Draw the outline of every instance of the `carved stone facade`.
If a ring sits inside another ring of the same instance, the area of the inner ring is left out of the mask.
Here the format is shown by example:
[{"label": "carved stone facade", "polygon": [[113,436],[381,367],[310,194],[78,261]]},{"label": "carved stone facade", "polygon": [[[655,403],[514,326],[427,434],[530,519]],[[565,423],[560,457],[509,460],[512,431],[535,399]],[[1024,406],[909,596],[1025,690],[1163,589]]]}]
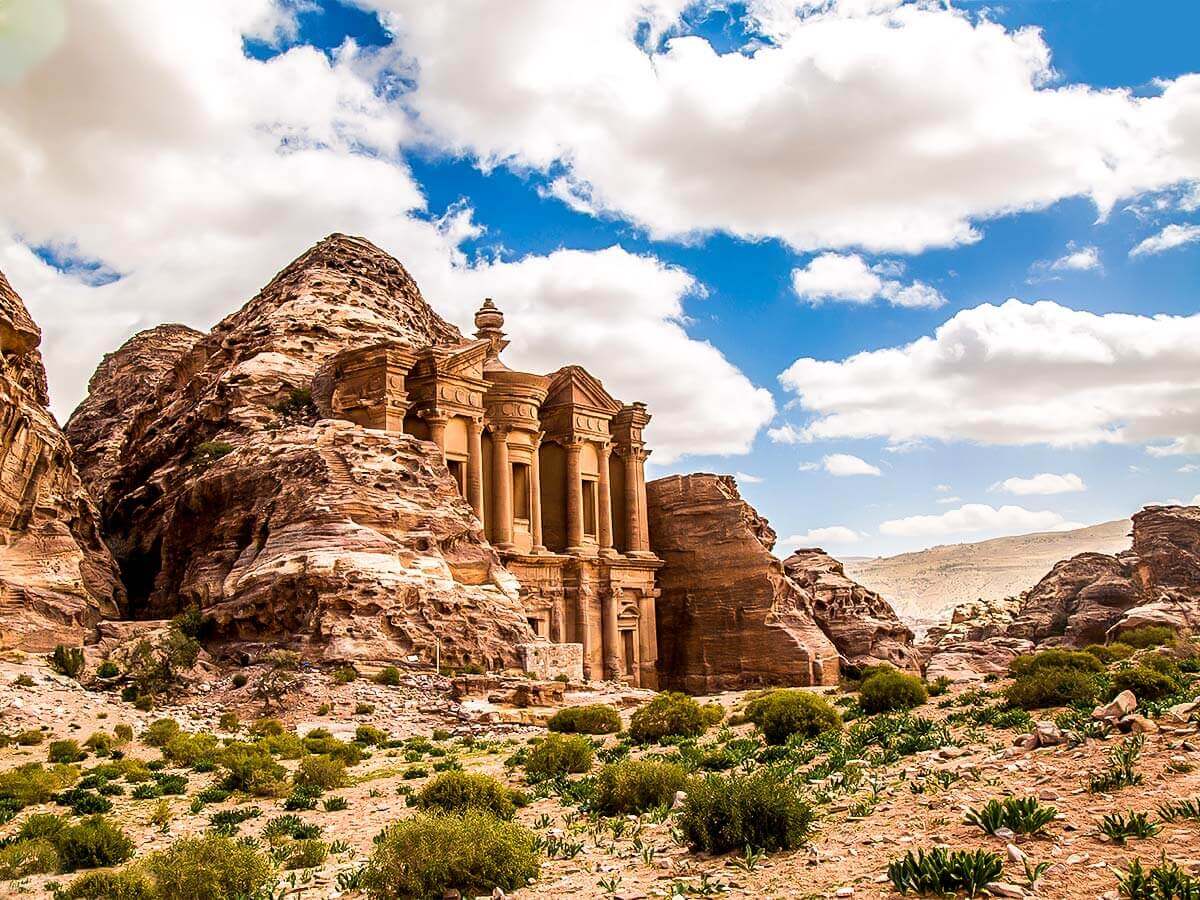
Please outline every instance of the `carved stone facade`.
[{"label": "carved stone facade", "polygon": [[538,636],[556,644],[581,644],[584,677],[626,681],[643,687],[657,687],[656,572],[662,563],[649,549],[644,467],[648,453],[641,435],[650,418],[643,403],[621,404],[586,370],[572,365],[547,375],[513,371],[502,362],[504,316],[489,298],[477,312],[475,341],[416,349],[394,341],[339,353],[314,381],[314,400],[323,413],[373,429],[407,433],[436,444],[461,492],[477,516],[489,541],[521,584],[528,622]]}]

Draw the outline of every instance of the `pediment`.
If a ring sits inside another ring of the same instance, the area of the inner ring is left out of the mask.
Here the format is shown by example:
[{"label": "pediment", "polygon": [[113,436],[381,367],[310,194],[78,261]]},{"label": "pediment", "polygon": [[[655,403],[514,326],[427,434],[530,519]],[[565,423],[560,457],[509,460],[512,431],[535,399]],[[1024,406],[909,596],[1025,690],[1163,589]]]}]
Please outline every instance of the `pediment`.
[{"label": "pediment", "polygon": [[427,348],[421,355],[412,372],[413,377],[454,377],[481,382],[489,344],[487,340],[478,340],[454,348],[438,347]]},{"label": "pediment", "polygon": [[587,409],[610,416],[618,413],[623,406],[607,392],[600,381],[578,366],[571,366],[560,370],[552,375],[548,396],[542,408],[551,408],[561,406],[571,406]]}]

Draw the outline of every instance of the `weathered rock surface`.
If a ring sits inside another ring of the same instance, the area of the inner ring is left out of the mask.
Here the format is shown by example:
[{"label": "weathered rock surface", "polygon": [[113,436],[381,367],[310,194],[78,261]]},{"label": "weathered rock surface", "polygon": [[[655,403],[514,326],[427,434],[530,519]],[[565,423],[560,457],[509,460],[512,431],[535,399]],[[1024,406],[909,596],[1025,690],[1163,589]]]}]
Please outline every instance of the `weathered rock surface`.
[{"label": "weathered rock surface", "polygon": [[37,348],[42,335],[4,275],[0,272],[0,649],[16,647],[31,651],[50,650],[56,643],[78,644],[95,636],[95,626],[102,616],[115,614],[122,592],[114,562],[100,537],[97,513],[73,465],[70,446],[49,410],[45,371]]},{"label": "weathered rock surface", "polygon": [[[129,588],[128,611],[133,617],[165,617],[195,603],[215,618],[218,636],[230,640],[293,640],[321,655],[368,659],[431,658],[439,640],[444,662],[516,666],[518,645],[534,639],[517,599],[517,586],[479,530],[479,523],[460,495],[434,446],[407,435],[375,432],[341,421],[319,420],[310,399],[314,375],[325,360],[344,349],[390,340],[414,347],[458,343],[462,335],[430,309],[403,266],[365,240],[335,235],[319,243],[277,275],[255,298],[180,353],[181,334],[169,336],[158,387],[125,413],[126,429],[106,427],[104,410],[111,397],[132,399],[122,352],[92,380],[97,403],[86,401],[72,430],[92,455],[107,535]],[[165,370],[165,356],[177,355]]]},{"label": "weathered rock surface", "polygon": [[785,573],[812,597],[811,605],[815,621],[834,644],[845,661],[856,667],[888,663],[898,668],[921,673],[921,655],[913,646],[913,632],[902,623],[886,599],[847,577],[841,563],[820,549],[798,549],[783,562]]},{"label": "weathered rock surface", "polygon": [[88,395],[71,415],[64,429],[74,451],[76,467],[96,497],[104,496],[115,473],[130,424],[132,411],[156,395],[163,380],[177,362],[203,335],[194,329],[178,324],[165,324],[137,333],[113,353],[106,354],[89,383]]},{"label": "weathered rock surface", "polygon": [[699,693],[766,684],[820,685],[837,683],[839,672],[838,651],[813,618],[812,597],[787,576],[782,563],[771,553],[776,537],[771,527],[740,496],[733,477],[695,474],[662,478],[647,484],[647,504],[652,549],[666,562],[659,574],[658,626],[660,671],[663,686]]}]

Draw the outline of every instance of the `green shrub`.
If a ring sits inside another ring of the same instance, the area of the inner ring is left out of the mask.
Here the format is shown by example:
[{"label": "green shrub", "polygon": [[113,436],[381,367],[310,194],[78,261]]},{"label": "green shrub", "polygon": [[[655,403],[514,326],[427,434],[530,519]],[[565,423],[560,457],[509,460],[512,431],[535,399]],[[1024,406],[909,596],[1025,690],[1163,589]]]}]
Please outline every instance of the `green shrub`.
[{"label": "green shrub", "polygon": [[862,709],[869,714],[907,710],[925,703],[928,697],[924,683],[919,677],[902,673],[896,670],[889,670],[874,674],[863,681],[860,690],[859,702]]},{"label": "green shrub", "polygon": [[119,744],[126,744],[132,741],[134,737],[134,733],[132,727],[126,723],[120,723],[114,726],[114,736]]},{"label": "green shrub", "polygon": [[988,883],[997,880],[1002,871],[1003,861],[998,854],[981,849],[973,852],[935,848],[929,851],[920,849],[890,863],[886,872],[894,888],[901,894],[913,893],[922,896],[949,896],[963,891],[970,897],[978,896]]},{"label": "green shrub", "polygon": [[27,806],[47,803],[58,793],[78,779],[79,774],[76,766],[60,765],[48,770],[40,763],[29,763],[0,773],[0,805],[18,810]]},{"label": "green shrub", "polygon": [[1042,806],[1036,797],[1015,798],[1010,796],[1002,801],[992,799],[977,809],[968,810],[965,817],[965,823],[979,827],[987,834],[995,834],[998,829],[1007,828],[1018,834],[1034,834],[1043,830],[1057,816],[1057,811],[1054,807]]},{"label": "green shrub", "polygon": [[97,667],[96,674],[98,678],[105,679],[110,679],[115,678],[120,675],[120,670],[116,663],[110,660],[105,660]]},{"label": "green shrub", "polygon": [[663,692],[633,713],[630,724],[630,737],[637,743],[661,742],[664,738],[695,737],[703,733],[707,726],[700,705],[692,698],[678,692]]},{"label": "green shrub", "polygon": [[57,851],[52,841],[44,838],[18,840],[14,842],[0,847],[0,881],[19,879],[31,875],[54,872],[58,870],[60,864]]},{"label": "green shrub", "polygon": [[107,798],[93,791],[77,788],[73,788],[58,794],[55,798],[55,802],[61,805],[69,807],[75,815],[87,815],[111,811],[112,802]]},{"label": "green shrub", "polygon": [[702,706],[701,710],[704,720],[706,726],[714,726],[719,724],[724,721],[726,715],[724,706],[720,703],[716,701],[710,701]]},{"label": "green shrub", "polygon": [[1105,771],[1091,775],[1089,779],[1089,791],[1093,793],[1109,792],[1127,786],[1139,784],[1143,781],[1143,775],[1135,770],[1145,743],[1144,735],[1138,734],[1127,738],[1118,745],[1109,749],[1109,766]]},{"label": "green shrub", "polygon": [[96,815],[83,820],[77,824],[64,827],[55,835],[54,842],[59,856],[61,871],[70,872],[78,869],[108,867],[118,865],[131,857],[134,849],[134,843],[122,829],[102,816]]},{"label": "green shrub", "polygon": [[947,676],[943,675],[938,677],[933,682],[926,682],[926,686],[929,696],[934,697],[942,696],[947,693],[952,683],[951,679]]},{"label": "green shrub", "polygon": [[530,750],[525,764],[526,776],[531,781],[540,781],[571,773],[580,773],[589,771],[592,765],[594,756],[594,747],[586,737],[579,735],[566,735],[551,733]]},{"label": "green shrub", "polygon": [[364,724],[357,726],[355,733],[355,742],[367,746],[375,746],[386,743],[389,738],[387,732],[370,725]]},{"label": "green shrub", "polygon": [[207,465],[229,454],[235,449],[232,444],[222,441],[207,441],[199,443],[194,449],[191,458],[191,462],[203,465]]},{"label": "green shrub", "polygon": [[100,731],[92,733],[84,742],[84,747],[95,752],[100,756],[107,756],[116,745],[116,740],[114,736],[106,732]]},{"label": "green shrub", "polygon": [[232,685],[235,689],[239,689],[245,686],[248,682],[248,677],[245,673],[239,672],[233,675],[232,680]]},{"label": "green shrub", "polygon": [[306,751],[313,754],[324,754],[340,760],[347,765],[354,765],[361,761],[363,754],[362,748],[358,744],[344,742],[336,738],[325,728],[316,728],[306,734],[302,740],[303,746]]},{"label": "green shrub", "polygon": [[769,852],[795,849],[806,841],[811,831],[813,819],[812,809],[791,786],[765,769],[746,775],[712,775],[690,781],[678,824],[689,845],[694,849],[719,854],[748,847]]},{"label": "green shrub", "polygon": [[1168,674],[1145,665],[1141,665],[1116,672],[1112,680],[1112,692],[1114,696],[1124,690],[1131,690],[1139,701],[1151,701],[1161,699],[1177,692],[1181,685]]},{"label": "green shrub", "polygon": [[48,658],[49,665],[59,674],[72,678],[77,678],[83,672],[85,661],[82,647],[67,647],[59,643]]},{"label": "green shrub", "polygon": [[204,898],[208,900],[233,900],[257,895],[273,881],[273,869],[267,858],[259,851],[231,838],[215,835],[180,839],[164,850],[152,854],[134,867],[144,873],[154,886],[153,897],[157,900],[174,900],[178,898]]},{"label": "green shrub", "polygon": [[1150,820],[1146,812],[1131,812],[1127,814],[1113,813],[1105,815],[1101,822],[1100,831],[1118,844],[1124,844],[1129,838],[1134,837],[1141,839],[1152,837],[1161,830],[1161,824]]},{"label": "green shrub", "polygon": [[328,856],[329,852],[328,845],[323,841],[313,838],[296,841],[287,846],[287,853],[284,863],[284,868],[291,869],[313,868],[322,865]]},{"label": "green shrub", "polygon": [[55,895],[57,900],[160,900],[175,899],[176,895],[156,895],[151,881],[133,866],[125,870],[88,872],[75,879]]},{"label": "green shrub", "polygon": [[181,730],[179,724],[173,719],[164,718],[153,721],[142,733],[141,740],[148,745],[160,748],[164,747],[170,739],[179,734]]},{"label": "green shrub", "polygon": [[374,898],[439,897],[451,891],[459,891],[465,896],[491,895],[496,888],[508,893],[524,886],[538,875],[539,860],[534,833],[521,825],[501,820],[483,812],[472,810],[462,816],[421,814],[390,826],[377,841],[363,875],[363,885],[368,895]]},{"label": "green shrub", "polygon": [[82,749],[77,741],[69,739],[50,742],[48,750],[48,761],[52,763],[65,764],[76,762],[86,758],[87,754]]},{"label": "green shrub", "polygon": [[223,784],[224,789],[242,791],[255,796],[280,796],[284,790],[284,779],[287,773],[272,757],[270,753],[258,746],[234,741],[223,749],[220,756],[220,763],[227,771]]},{"label": "green shrub", "polygon": [[1124,874],[1118,876],[1120,896],[1134,900],[1193,900],[1200,895],[1200,880],[1195,879],[1177,864],[1164,858],[1160,864],[1148,870],[1144,869],[1139,859],[1135,859]]},{"label": "green shrub", "polygon": [[790,736],[813,737],[825,731],[838,730],[842,727],[842,720],[838,711],[822,697],[812,692],[801,690],[774,690],[750,700],[744,711],[745,718],[754,723],[763,733],[768,744],[776,745],[785,743]]},{"label": "green shrub", "polygon": [[331,677],[333,682],[337,685],[342,685],[350,683],[354,681],[358,678],[358,672],[351,666],[341,666],[334,670]]},{"label": "green shrub", "polygon": [[616,708],[606,704],[592,704],[561,709],[552,716],[547,725],[548,729],[555,732],[592,734],[605,734],[618,732],[621,728],[621,719]]},{"label": "green shrub", "polygon": [[216,736],[208,732],[200,732],[196,733],[181,731],[170,737],[161,748],[164,757],[177,765],[189,767],[204,765],[210,768],[215,765],[221,754],[221,743]]},{"label": "green shrub", "polygon": [[226,712],[221,714],[218,720],[218,727],[223,731],[232,732],[237,730],[240,723],[238,715],[233,712]]},{"label": "green shrub", "polygon": [[344,786],[346,782],[346,767],[342,761],[326,755],[309,755],[301,760],[293,779],[295,785],[302,787],[315,788],[322,791]]},{"label": "green shrub", "polygon": [[401,674],[398,668],[394,666],[385,666],[375,676],[374,681],[378,684],[388,686],[398,686],[401,681]]},{"label": "green shrub", "polygon": [[524,795],[508,787],[493,777],[483,774],[457,770],[440,773],[412,797],[414,805],[431,812],[442,812],[462,814],[469,810],[483,811],[505,820],[513,818],[516,808],[525,802]]},{"label": "green shrub", "polygon": [[32,746],[40,744],[44,741],[44,733],[39,729],[27,729],[16,735],[16,743],[20,746]]},{"label": "green shrub", "polygon": [[1137,649],[1144,649],[1152,647],[1174,644],[1176,636],[1174,630],[1167,626],[1160,626],[1146,625],[1120,632],[1118,636],[1120,642]]},{"label": "green shrub", "polygon": [[676,792],[683,789],[687,779],[686,771],[678,765],[650,760],[626,760],[603,766],[596,777],[592,807],[604,815],[619,815],[640,813],[672,803]]},{"label": "green shrub", "polygon": [[1136,651],[1130,645],[1120,642],[1106,644],[1092,644],[1084,647],[1082,651],[1095,657],[1103,664],[1108,664],[1129,658]]},{"label": "green shrub", "polygon": [[1035,653],[1016,657],[1009,664],[1009,673],[1014,677],[1020,677],[1041,669],[1070,669],[1085,672],[1101,672],[1104,667],[1100,660],[1090,653],[1081,651],[1075,651],[1053,648]]},{"label": "green shrub", "polygon": [[[1036,669],[1020,676],[1005,689],[1005,696],[1009,705],[1025,709],[1039,709],[1051,707],[1094,703],[1098,692],[1096,680],[1090,672],[1076,669],[1050,667]],[[1098,661],[1088,654],[1082,654],[1099,665]]]}]

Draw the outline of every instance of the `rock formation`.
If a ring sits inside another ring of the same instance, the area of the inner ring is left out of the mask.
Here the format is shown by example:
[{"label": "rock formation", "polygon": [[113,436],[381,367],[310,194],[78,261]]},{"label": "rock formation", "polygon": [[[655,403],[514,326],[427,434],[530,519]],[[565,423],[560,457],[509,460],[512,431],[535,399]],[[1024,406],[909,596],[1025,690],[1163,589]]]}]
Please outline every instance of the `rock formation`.
[{"label": "rock formation", "polygon": [[1165,625],[1178,630],[1200,629],[1200,507],[1150,506],[1133,516],[1132,549],[1116,555],[1084,553],[1060,562],[1020,599],[1002,604],[966,604],[955,610],[950,626],[931,629],[924,650],[928,658],[929,673],[954,669],[965,676],[1003,666],[1012,655],[1039,646],[1079,647],[1116,638],[1124,630],[1145,625]]},{"label": "rock formation", "polygon": [[799,549],[783,561],[785,573],[811,597],[811,609],[816,622],[837,648],[843,660],[855,667],[888,663],[898,668],[919,673],[921,669],[921,655],[913,646],[914,633],[903,624],[886,599],[847,577],[841,563],[819,549]]},{"label": "rock formation", "polygon": [[[432,658],[439,643],[445,662],[517,666],[520,644],[534,638],[519,603],[516,581],[504,570],[433,445],[408,435],[371,431],[349,422],[320,420],[312,401],[313,378],[324,362],[345,349],[387,341],[414,348],[461,343],[461,333],[431,310],[403,266],[365,240],[335,235],[320,242],[282,271],[251,301],[198,339],[173,327],[141,334],[103,362],[70,426],[98,488],[107,536],[128,587],[127,614],[136,618],[167,617],[195,603],[215,619],[218,637],[233,640],[293,640],[314,654],[372,659]],[[155,359],[133,362],[145,347],[153,348]]]},{"label": "rock formation", "polygon": [[115,614],[122,595],[115,565],[100,536],[96,511],[76,472],[68,442],[49,411],[45,371],[37,348],[42,335],[4,275],[0,272],[0,649],[15,647],[31,651],[50,650],[56,643],[76,644],[93,635],[100,617]]}]

